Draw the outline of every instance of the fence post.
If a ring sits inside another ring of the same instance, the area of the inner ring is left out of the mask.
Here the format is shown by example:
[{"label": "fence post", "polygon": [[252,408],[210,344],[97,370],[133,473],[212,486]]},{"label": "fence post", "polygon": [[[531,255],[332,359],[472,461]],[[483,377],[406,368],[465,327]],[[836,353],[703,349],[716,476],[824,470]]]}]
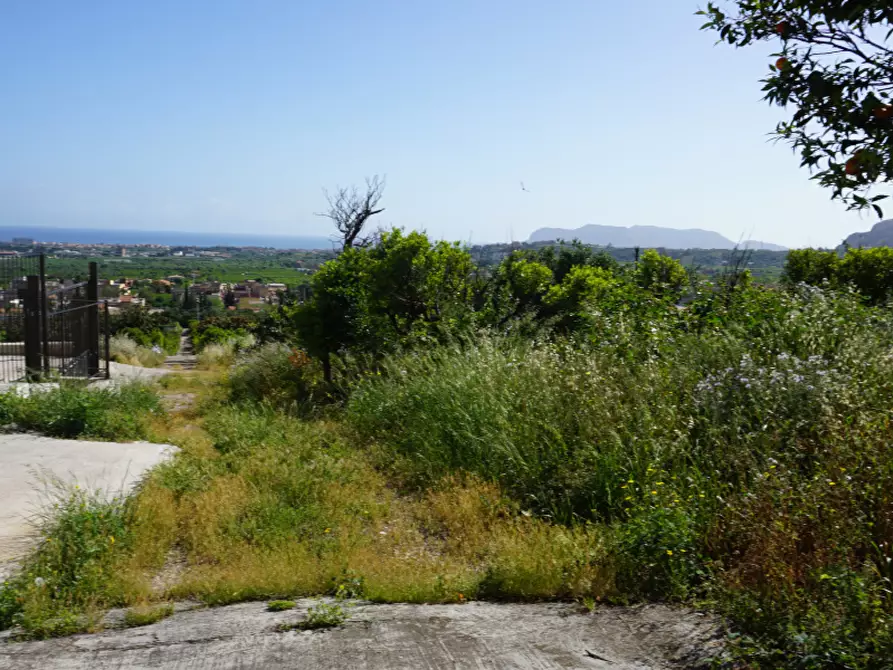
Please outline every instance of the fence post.
[{"label": "fence post", "polygon": [[30,274],[27,278],[27,285],[24,296],[24,347],[26,378],[29,382],[39,381],[42,367],[41,360],[41,343],[40,276]]},{"label": "fence post", "polygon": [[104,304],[105,309],[104,314],[104,333],[105,355],[105,379],[111,379],[110,356],[110,325],[109,302],[107,299]]},{"label": "fence post", "polygon": [[86,294],[87,302],[87,377],[93,377],[99,374],[99,355],[100,349],[99,345],[98,282],[98,266],[96,262],[89,262],[89,277]]},{"label": "fence post", "polygon": [[47,288],[46,275],[46,255],[42,252],[39,257],[40,289],[40,310],[43,370],[44,375],[48,377],[50,370],[50,353],[49,349],[50,331]]}]

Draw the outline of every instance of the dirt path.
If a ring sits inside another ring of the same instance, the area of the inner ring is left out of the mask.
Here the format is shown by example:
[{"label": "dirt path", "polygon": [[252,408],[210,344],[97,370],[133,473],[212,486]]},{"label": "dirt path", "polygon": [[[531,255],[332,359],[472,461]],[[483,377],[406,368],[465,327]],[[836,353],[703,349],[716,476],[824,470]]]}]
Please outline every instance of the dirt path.
[{"label": "dirt path", "polygon": [[181,333],[180,346],[178,353],[172,356],[168,356],[165,362],[165,368],[169,369],[190,370],[196,367],[197,358],[194,353],[190,333],[188,329],[183,329]]},{"label": "dirt path", "polygon": [[601,609],[592,614],[581,613],[579,607],[567,604],[512,604],[470,603],[462,605],[360,605],[353,609],[351,618],[341,628],[310,632],[277,632],[277,624],[299,621],[313,601],[302,601],[294,611],[266,613],[264,603],[247,603],[219,608],[184,611],[149,626],[44,641],[0,644],[0,670],[79,670],[141,668],[184,669],[312,668],[316,669],[397,670],[476,668],[481,669],[570,669],[653,670],[676,667],[701,668],[706,657],[719,649],[716,621],[701,613],[658,606]]}]

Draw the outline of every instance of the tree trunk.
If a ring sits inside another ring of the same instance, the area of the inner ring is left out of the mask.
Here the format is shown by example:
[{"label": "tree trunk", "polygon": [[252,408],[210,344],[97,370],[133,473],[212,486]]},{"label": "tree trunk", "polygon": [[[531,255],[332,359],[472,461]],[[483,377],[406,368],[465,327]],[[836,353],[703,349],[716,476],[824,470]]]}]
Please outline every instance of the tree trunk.
[{"label": "tree trunk", "polygon": [[332,382],[332,369],[330,355],[327,353],[322,356],[322,361],[324,377],[325,382],[330,385]]}]

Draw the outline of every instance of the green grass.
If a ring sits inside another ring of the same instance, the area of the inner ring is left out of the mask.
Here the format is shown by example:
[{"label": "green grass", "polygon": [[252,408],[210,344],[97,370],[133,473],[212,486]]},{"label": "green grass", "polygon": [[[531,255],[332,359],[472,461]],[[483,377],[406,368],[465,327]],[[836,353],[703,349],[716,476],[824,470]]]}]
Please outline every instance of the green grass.
[{"label": "green grass", "polygon": [[334,628],[343,625],[349,617],[349,612],[346,607],[340,603],[332,603],[320,602],[309,609],[304,619],[295,623],[283,624],[279,627],[279,631],[298,630],[316,630]]},{"label": "green grass", "polygon": [[271,612],[279,612],[289,610],[294,608],[296,604],[294,600],[275,600],[267,602],[267,610]]},{"label": "green grass", "polygon": [[150,387],[137,384],[126,385],[116,389],[94,389],[80,383],[63,383],[60,387],[45,391],[34,391],[27,398],[11,392],[0,396],[0,423],[7,425],[14,424],[19,430],[36,431],[52,437],[127,441],[150,438],[153,420],[164,414],[159,397]]},{"label": "green grass", "polygon": [[[590,339],[525,341],[483,333],[460,344],[432,346],[382,360],[347,390],[345,407],[315,413],[319,380],[315,364],[280,346],[257,350],[237,364],[224,390],[205,389],[206,400],[170,435],[182,448],[173,460],[156,468],[133,500],[124,506],[64,505],[49,535],[94,550],[55,554],[45,544],[19,581],[2,591],[3,615],[37,637],[83,629],[95,610],[121,603],[145,602],[151,579],[172,549],[182,552],[186,569],[157,599],[196,598],[213,605],[245,600],[331,595],[385,602],[460,602],[477,598],[513,600],[574,599],[585,604],[655,600],[707,604],[728,618],[732,631],[724,662],[750,668],[887,668],[893,655],[893,340],[893,308],[869,307],[849,292],[749,290],[723,301],[682,310],[652,305],[598,314]],[[51,598],[34,579],[54,571],[68,575]],[[322,624],[339,618],[323,604],[313,609]],[[114,549],[102,542],[115,533]]]},{"label": "green grass", "polygon": [[124,617],[124,622],[126,626],[131,627],[150,625],[170,616],[174,613],[174,608],[172,604],[165,603],[165,604],[136,607],[128,609]]},{"label": "green grass", "polygon": [[24,637],[41,638],[89,630],[96,626],[103,609],[121,602],[117,581],[118,560],[125,551],[131,539],[125,503],[119,499],[105,500],[101,495],[78,489],[66,492],[60,488],[56,502],[48,512],[41,527],[41,543],[39,549],[26,560],[20,573],[0,587],[0,629],[18,625],[24,630]]},{"label": "green grass", "polygon": [[615,596],[620,600],[708,598],[738,626],[735,652],[757,667],[834,667],[879,668],[893,655],[893,456],[890,451],[893,398],[893,312],[888,308],[870,309],[849,293],[827,294],[815,290],[799,295],[759,291],[747,293],[707,329],[687,314],[648,315],[648,323],[607,323],[604,337],[589,343],[522,343],[483,338],[473,344],[417,352],[390,360],[354,388],[346,416],[359,441],[373,445],[377,463],[410,490],[424,489],[448,473],[468,472],[507,491],[518,506],[571,526],[589,522],[610,530]]}]

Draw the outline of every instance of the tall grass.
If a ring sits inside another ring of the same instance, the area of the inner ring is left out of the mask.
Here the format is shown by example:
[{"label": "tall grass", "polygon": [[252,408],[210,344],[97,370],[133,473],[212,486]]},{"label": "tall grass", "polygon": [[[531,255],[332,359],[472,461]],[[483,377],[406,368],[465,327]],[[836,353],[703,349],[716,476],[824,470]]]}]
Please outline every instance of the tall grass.
[{"label": "tall grass", "polygon": [[45,517],[41,527],[41,542],[39,550],[27,559],[21,571],[10,581],[0,585],[0,629],[19,624],[26,636],[39,638],[88,630],[97,625],[103,608],[117,603],[121,599],[116,576],[119,561],[130,541],[125,504],[120,498],[108,499],[99,494],[77,489],[66,491],[59,487],[54,507]]},{"label": "tall grass", "polygon": [[199,369],[210,370],[215,368],[226,367],[230,366],[234,361],[236,353],[235,347],[230,343],[223,343],[221,344],[214,343],[205,345],[197,355],[197,365]]},{"label": "tall grass", "polygon": [[303,352],[280,343],[270,343],[244,353],[238,358],[229,375],[228,384],[231,400],[237,403],[265,403],[285,411],[308,417],[325,401],[326,396],[321,371],[316,363],[310,360]]},{"label": "tall grass", "polygon": [[122,441],[150,438],[153,420],[163,414],[160,398],[154,390],[141,384],[130,384],[112,389],[96,389],[80,383],[65,383],[57,388],[49,390],[34,390],[27,396],[21,396],[14,392],[0,395],[0,422],[5,425],[12,425],[19,429],[39,432],[53,437],[68,438],[80,437]]},{"label": "tall grass", "polygon": [[110,338],[109,349],[111,358],[117,362],[125,364],[154,368],[163,365],[166,359],[165,351],[160,348],[156,349],[141,345],[125,334],[118,334]]},{"label": "tall grass", "polygon": [[696,591],[717,594],[724,607],[752,636],[741,643],[753,660],[815,668],[812,657],[856,667],[880,667],[877,654],[893,654],[893,602],[890,595],[893,555],[893,459],[890,449],[890,409],[893,403],[893,315],[888,308],[868,309],[855,296],[813,290],[798,294],[751,292],[711,324],[682,313],[635,324],[631,334],[611,334],[587,344],[542,344],[483,338],[474,344],[420,352],[391,360],[357,386],[347,406],[347,419],[361,440],[376,444],[380,465],[391,468],[408,485],[423,488],[446,473],[465,471],[502,486],[523,507],[560,521],[591,520],[610,524],[614,531],[618,590],[626,596],[684,598]]}]

